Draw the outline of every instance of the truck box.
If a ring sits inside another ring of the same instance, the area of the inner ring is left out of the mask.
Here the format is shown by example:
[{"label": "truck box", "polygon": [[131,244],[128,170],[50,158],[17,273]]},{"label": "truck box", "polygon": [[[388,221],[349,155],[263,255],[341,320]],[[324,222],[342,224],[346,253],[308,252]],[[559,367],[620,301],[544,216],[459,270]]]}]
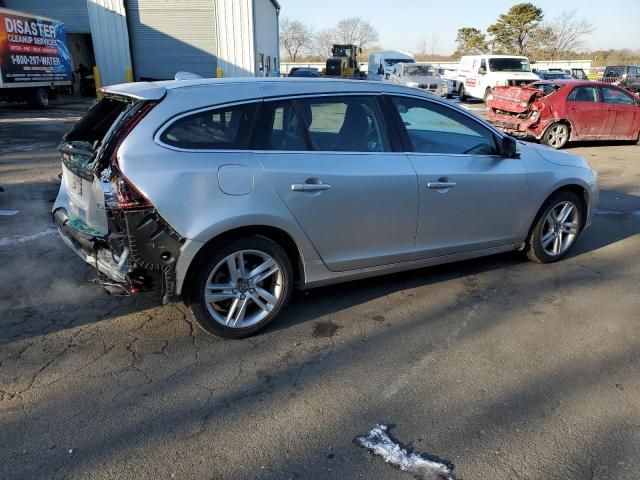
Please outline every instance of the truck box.
[{"label": "truck box", "polygon": [[72,63],[63,22],[41,16],[0,8],[0,98],[7,100],[34,100],[34,96],[44,93],[48,95],[57,91],[70,91],[73,87],[73,78]]}]

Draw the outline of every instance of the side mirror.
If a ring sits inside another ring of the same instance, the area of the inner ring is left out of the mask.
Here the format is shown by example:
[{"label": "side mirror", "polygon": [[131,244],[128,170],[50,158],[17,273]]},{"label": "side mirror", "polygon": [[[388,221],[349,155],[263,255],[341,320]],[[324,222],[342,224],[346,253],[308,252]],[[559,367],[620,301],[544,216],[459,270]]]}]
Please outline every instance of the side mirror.
[{"label": "side mirror", "polygon": [[378,74],[382,75],[383,73],[384,75],[384,70],[383,66],[380,66],[378,69]]},{"label": "side mirror", "polygon": [[484,67],[480,67],[478,71],[479,74],[486,74],[486,68]]},{"label": "side mirror", "polygon": [[502,138],[500,146],[500,155],[504,157],[510,158],[514,158],[518,156],[517,147],[517,143],[514,137],[506,136]]}]

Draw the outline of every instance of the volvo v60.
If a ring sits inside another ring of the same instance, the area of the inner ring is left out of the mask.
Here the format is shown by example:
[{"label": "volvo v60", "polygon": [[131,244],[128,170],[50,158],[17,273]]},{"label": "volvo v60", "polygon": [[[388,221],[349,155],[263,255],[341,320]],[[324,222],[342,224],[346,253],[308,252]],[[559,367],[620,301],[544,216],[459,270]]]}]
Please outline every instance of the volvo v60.
[{"label": "volvo v60", "polygon": [[294,288],[306,288],[514,250],[524,250],[532,260],[543,263],[559,260],[571,249],[580,233],[588,226],[598,200],[597,175],[581,157],[514,140],[463,109],[418,90],[376,82],[315,79],[202,79],[117,85],[103,89],[104,97],[66,134],[60,146],[63,174],[59,195],[53,207],[53,217],[66,244],[96,270],[101,283],[110,293],[128,294],[147,289],[161,289],[164,303],[184,299],[199,325],[208,333],[229,338],[246,337],[265,327],[284,308]]}]

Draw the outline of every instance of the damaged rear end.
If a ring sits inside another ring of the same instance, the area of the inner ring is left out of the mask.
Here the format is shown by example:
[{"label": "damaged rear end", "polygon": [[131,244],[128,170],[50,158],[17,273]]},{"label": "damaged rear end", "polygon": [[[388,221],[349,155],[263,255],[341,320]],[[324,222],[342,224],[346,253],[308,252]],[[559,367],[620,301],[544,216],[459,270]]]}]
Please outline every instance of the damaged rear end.
[{"label": "damaged rear end", "polygon": [[164,302],[172,300],[175,292],[175,265],[184,239],[165,222],[147,199],[122,172],[118,164],[118,150],[125,138],[162,99],[167,91],[153,84],[137,84],[135,88],[105,90],[105,95],[65,136],[59,147],[62,163],[62,180],[59,193],[52,210],[54,220],[65,243],[96,271],[98,281],[112,295],[129,295],[137,291],[162,286]]},{"label": "damaged rear end", "polygon": [[549,122],[545,117],[549,110],[543,99],[557,90],[541,85],[539,86],[524,86],[514,87],[504,86],[494,87],[487,99],[487,105],[489,110],[488,117],[489,121],[499,128],[512,136],[540,138]]}]

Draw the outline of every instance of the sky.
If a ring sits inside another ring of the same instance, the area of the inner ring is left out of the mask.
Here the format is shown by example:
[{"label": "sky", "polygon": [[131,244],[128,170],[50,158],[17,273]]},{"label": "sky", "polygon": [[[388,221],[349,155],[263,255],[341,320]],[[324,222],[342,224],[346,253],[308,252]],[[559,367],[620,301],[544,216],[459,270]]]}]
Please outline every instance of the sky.
[{"label": "sky", "polygon": [[[408,0],[322,0],[318,1],[292,0],[279,0],[281,7],[281,17],[301,20],[319,30],[333,27],[341,19],[357,16],[367,19],[378,31],[380,38],[379,45],[387,49],[402,50],[415,52],[420,41],[425,38],[427,45],[427,52],[447,55],[452,54],[456,47],[455,40],[459,27],[475,27],[485,31],[490,24],[494,23],[500,14],[506,12],[518,0],[459,0],[455,2]],[[547,19],[552,19],[565,11],[577,9],[580,15],[596,25],[596,31],[585,39],[586,49],[606,49],[621,48],[640,49],[640,30],[637,23],[640,18],[640,0],[619,0],[606,7],[604,2],[588,0],[532,0],[534,4],[543,10]]]}]

